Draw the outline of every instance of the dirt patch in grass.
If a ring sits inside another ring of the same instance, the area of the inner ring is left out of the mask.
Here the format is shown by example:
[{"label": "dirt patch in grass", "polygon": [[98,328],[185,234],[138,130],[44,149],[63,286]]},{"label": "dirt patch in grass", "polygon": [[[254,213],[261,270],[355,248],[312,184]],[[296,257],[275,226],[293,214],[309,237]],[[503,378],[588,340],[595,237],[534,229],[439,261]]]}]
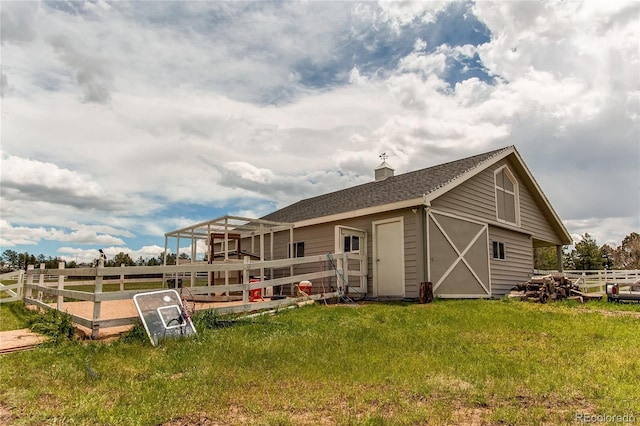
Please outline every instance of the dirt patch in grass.
[{"label": "dirt patch in grass", "polygon": [[598,309],[594,309],[580,308],[575,311],[582,313],[598,313],[610,317],[614,317],[627,316],[636,318],[640,318],[640,312],[632,311],[612,310]]},{"label": "dirt patch in grass", "polygon": [[226,424],[217,422],[208,418],[207,413],[203,412],[198,413],[194,413],[174,419],[173,419],[168,422],[162,423],[162,426],[194,426],[198,425],[211,426],[216,426]]},{"label": "dirt patch in grass", "polygon": [[478,426],[491,424],[490,420],[487,420],[491,413],[491,410],[487,408],[473,407],[462,407],[455,410],[452,415],[450,424],[453,425]]},{"label": "dirt patch in grass", "polygon": [[13,416],[12,415],[10,411],[2,404],[0,404],[0,425],[8,425],[12,423]]}]

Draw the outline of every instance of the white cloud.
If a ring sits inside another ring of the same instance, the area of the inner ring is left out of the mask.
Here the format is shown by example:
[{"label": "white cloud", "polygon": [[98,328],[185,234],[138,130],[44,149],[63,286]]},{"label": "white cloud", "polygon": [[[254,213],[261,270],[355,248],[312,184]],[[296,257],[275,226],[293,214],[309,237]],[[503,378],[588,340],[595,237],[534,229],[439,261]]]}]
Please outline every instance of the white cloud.
[{"label": "white cloud", "polygon": [[437,13],[443,10],[450,3],[446,1],[424,1],[406,2],[384,1],[377,4],[382,8],[381,20],[389,22],[396,31],[400,31],[402,26],[409,24],[417,18],[426,23],[435,21]]},{"label": "white cloud", "polygon": [[[112,246],[101,248],[109,260],[120,253],[124,253],[129,255],[133,261],[137,261],[141,257],[146,260],[150,258],[157,258],[160,254],[164,252],[164,248],[156,245],[144,246],[137,250],[133,250],[126,247],[116,247]],[[100,258],[100,252],[96,249],[86,249],[64,246],[57,250],[59,257],[66,262],[74,261],[78,263],[92,263]],[[168,247],[168,253],[173,252]]]},{"label": "white cloud", "polygon": [[84,198],[96,198],[100,196],[103,191],[95,182],[91,182],[89,177],[68,169],[61,168],[52,163],[28,159],[6,154],[2,151],[2,180],[5,187],[16,189],[21,189],[29,187],[40,188],[45,191],[50,191],[54,192],[59,190],[71,193],[73,197]]},{"label": "white cloud", "polygon": [[102,245],[106,244],[117,245],[125,245],[124,241],[120,238],[105,234],[100,234],[89,229],[81,229],[68,232],[64,230],[55,228],[34,227],[22,226],[14,226],[6,220],[0,218],[0,246],[7,247],[13,247],[17,245],[38,245],[42,240],[69,242],[80,244],[95,244]]},{"label": "white cloud", "polygon": [[[101,246],[119,246],[142,235],[156,235],[191,224],[193,219],[180,207],[196,205],[205,209],[262,214],[303,198],[371,180],[380,152],[390,154],[389,163],[400,173],[514,143],[571,231],[587,229],[580,220],[614,224],[597,230],[607,240],[634,227],[633,214],[640,215],[637,194],[640,122],[638,2],[476,2],[465,14],[474,14],[486,25],[491,41],[478,45],[432,44],[429,31],[447,31],[437,17],[450,12],[449,2],[319,3],[115,2],[39,4],[11,2],[3,5],[3,65],[2,216],[10,232],[2,235],[2,244],[36,244],[55,234],[62,242],[92,241]],[[462,75],[454,85],[447,80],[456,61],[469,61],[477,54],[494,81]],[[371,64],[378,50],[392,55],[375,70]],[[584,195],[608,201],[594,205]],[[407,31],[418,25],[422,31]]]},{"label": "white cloud", "polygon": [[596,217],[584,219],[570,220],[565,220],[565,225],[572,230],[572,235],[574,242],[578,242],[582,240],[582,236],[586,233],[593,237],[600,246],[607,244],[614,246],[619,246],[625,237],[635,230],[640,229],[640,217],[630,217],[610,218],[605,221]]}]

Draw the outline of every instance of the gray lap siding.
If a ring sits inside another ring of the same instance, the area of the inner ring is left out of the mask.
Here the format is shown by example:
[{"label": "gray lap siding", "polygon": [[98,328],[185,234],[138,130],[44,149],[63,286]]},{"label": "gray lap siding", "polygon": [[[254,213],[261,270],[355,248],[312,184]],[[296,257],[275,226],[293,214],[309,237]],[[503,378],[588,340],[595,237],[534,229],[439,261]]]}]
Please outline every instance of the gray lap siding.
[{"label": "gray lap siding", "polygon": [[[533,272],[533,243],[531,237],[559,245],[559,238],[542,212],[529,189],[518,175],[515,167],[508,160],[503,160],[432,201],[432,208],[489,224],[489,250],[491,274],[492,296],[503,296],[517,283],[528,280]],[[520,216],[520,226],[500,224],[496,218],[494,171],[504,165],[509,166],[518,181]],[[504,242],[506,255],[504,260],[493,258],[491,241]]]},{"label": "gray lap siding", "polygon": [[[303,241],[305,248],[305,256],[322,255],[335,252],[335,226],[342,226],[360,229],[367,232],[367,292],[370,296],[373,291],[373,222],[398,217],[403,217],[404,223],[404,244],[405,256],[404,260],[405,290],[405,296],[411,298],[418,297],[419,291],[419,281],[421,274],[421,266],[422,239],[419,234],[421,228],[419,223],[421,216],[419,212],[415,213],[410,209],[394,211],[314,225],[296,228],[294,230],[294,241]],[[286,249],[289,236],[283,232],[275,236],[275,252],[276,258],[286,257]],[[295,274],[317,271],[319,267],[312,265],[302,265],[296,267]],[[321,283],[313,283],[315,291],[321,291]]]},{"label": "gray lap siding", "polygon": [[[492,297],[500,297],[508,293],[513,286],[521,282],[527,281],[533,273],[533,247],[531,238],[528,235],[496,227],[489,226],[489,250],[491,274]],[[493,254],[492,240],[504,243],[505,255],[505,259],[494,259]]]},{"label": "gray lap siding", "polygon": [[[542,212],[533,196],[531,189],[526,186],[518,174],[515,166],[507,160],[502,160],[432,201],[432,208],[482,221],[495,226],[501,226],[496,217],[496,209],[494,171],[506,164],[514,174],[518,183],[519,192],[520,224],[519,231],[533,236],[534,238],[554,244],[561,244],[559,237],[550,224],[549,220]],[[505,227],[517,228],[515,226],[505,225]]]}]

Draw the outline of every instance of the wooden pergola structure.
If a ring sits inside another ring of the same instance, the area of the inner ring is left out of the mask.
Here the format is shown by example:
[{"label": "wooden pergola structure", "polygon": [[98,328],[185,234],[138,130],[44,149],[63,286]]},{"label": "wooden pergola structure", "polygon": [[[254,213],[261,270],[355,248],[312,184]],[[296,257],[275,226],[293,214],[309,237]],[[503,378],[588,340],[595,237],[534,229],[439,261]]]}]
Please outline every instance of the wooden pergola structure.
[{"label": "wooden pergola structure", "polygon": [[[197,245],[199,241],[205,243],[207,248],[206,257],[206,263],[213,263],[219,261],[228,262],[241,261],[245,255],[260,261],[274,260],[274,235],[279,232],[289,231],[289,244],[293,246],[293,230],[294,224],[226,215],[219,218],[195,224],[188,227],[165,233],[164,263],[166,267],[169,247],[169,239],[173,237],[176,241],[176,263],[177,265],[180,251],[181,241],[188,240],[191,248],[190,263],[200,263],[196,260],[197,254]],[[265,245],[266,236],[269,236],[268,240],[269,244],[268,257]],[[229,274],[225,272],[225,284],[229,284]],[[211,286],[213,279],[213,274],[209,274],[209,283]],[[244,241],[245,250],[241,247]],[[264,270],[260,273],[264,277]],[[192,275],[192,280],[196,278]]]}]

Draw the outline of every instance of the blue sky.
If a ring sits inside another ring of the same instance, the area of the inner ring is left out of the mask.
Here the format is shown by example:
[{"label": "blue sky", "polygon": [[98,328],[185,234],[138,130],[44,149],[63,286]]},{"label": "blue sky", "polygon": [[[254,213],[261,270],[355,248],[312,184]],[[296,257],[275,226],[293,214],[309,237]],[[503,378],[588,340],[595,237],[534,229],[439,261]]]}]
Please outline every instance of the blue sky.
[{"label": "blue sky", "polygon": [[628,233],[640,230],[640,3],[636,2],[248,2],[4,2],[0,3],[2,18],[2,65],[0,249],[82,260],[96,259],[98,247],[112,254],[124,251],[135,257],[157,256],[164,245],[164,232],[227,214],[258,217],[303,198],[370,181],[382,151],[397,174],[514,144],[574,237],[589,231],[600,243],[621,241]]}]

